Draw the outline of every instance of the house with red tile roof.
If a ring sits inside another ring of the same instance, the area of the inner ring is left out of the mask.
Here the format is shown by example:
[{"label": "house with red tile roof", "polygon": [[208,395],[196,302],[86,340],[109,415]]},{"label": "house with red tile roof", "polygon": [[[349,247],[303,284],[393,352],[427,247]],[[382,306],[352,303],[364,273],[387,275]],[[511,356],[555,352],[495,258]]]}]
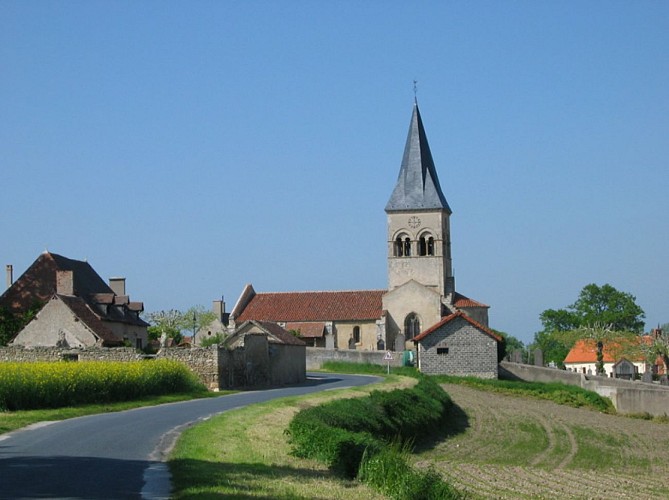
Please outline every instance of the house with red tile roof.
[{"label": "house with red tile roof", "polygon": [[[602,356],[604,375],[609,377],[624,378],[633,378],[651,370],[657,373],[658,369],[647,362],[643,346],[652,344],[652,339],[648,334],[628,339],[622,339],[615,341],[602,341]],[[594,339],[579,339],[573,346],[563,362],[567,370],[585,374],[597,374],[597,363],[598,345]]]},{"label": "house with red tile roof", "polygon": [[[311,346],[339,349],[396,350],[414,349],[413,340],[449,316],[448,328],[462,328],[463,334],[449,339],[466,342],[466,338],[480,338],[487,348],[491,342],[496,344],[497,338],[488,328],[488,306],[456,291],[452,267],[450,217],[452,211],[442,192],[417,103],[415,102],[397,183],[385,208],[387,216],[387,254],[388,288],[379,290],[283,292],[257,292],[250,283],[243,290],[229,317],[231,327],[248,320],[272,321],[298,334]],[[496,346],[489,353],[489,364],[497,364]],[[477,354],[471,363],[478,363],[484,354]]]},{"label": "house with red tile roof", "polygon": [[0,297],[0,306],[11,314],[19,316],[34,308],[38,310],[33,319],[10,341],[11,345],[30,347],[41,346],[79,347],[96,346],[112,347],[130,344],[135,347],[142,348],[147,345],[147,324],[140,316],[144,303],[131,301],[125,291],[125,278],[111,278],[108,284],[99,276],[88,262],[71,259],[54,253],[44,252],[33,263],[15,282],[8,276],[8,288]]}]

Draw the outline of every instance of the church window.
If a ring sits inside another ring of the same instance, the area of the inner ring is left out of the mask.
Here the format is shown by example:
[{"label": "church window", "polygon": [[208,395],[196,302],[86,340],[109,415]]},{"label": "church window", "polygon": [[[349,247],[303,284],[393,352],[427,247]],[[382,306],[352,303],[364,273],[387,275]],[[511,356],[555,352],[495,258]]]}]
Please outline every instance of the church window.
[{"label": "church window", "polygon": [[442,355],[448,354],[449,352],[449,348],[447,347],[438,347],[437,350],[437,354]]},{"label": "church window", "polygon": [[394,244],[394,255],[397,257],[402,257],[404,254],[404,247],[403,242],[401,237],[397,237],[397,238]]},{"label": "church window", "polygon": [[434,256],[434,237],[427,235],[422,235],[419,240],[419,256]]},{"label": "church window", "polygon": [[406,317],[405,322],[405,336],[407,340],[411,339],[419,335],[420,331],[420,321],[416,313],[411,313]]},{"label": "church window", "polygon": [[404,256],[408,256],[407,257],[411,256],[411,241],[409,237],[406,237],[404,240]]},{"label": "church window", "polygon": [[411,239],[407,236],[401,235],[396,238],[394,245],[394,257],[406,257],[411,256]]},{"label": "church window", "polygon": [[359,326],[355,326],[353,329],[353,338],[355,343],[361,343],[360,328]]}]

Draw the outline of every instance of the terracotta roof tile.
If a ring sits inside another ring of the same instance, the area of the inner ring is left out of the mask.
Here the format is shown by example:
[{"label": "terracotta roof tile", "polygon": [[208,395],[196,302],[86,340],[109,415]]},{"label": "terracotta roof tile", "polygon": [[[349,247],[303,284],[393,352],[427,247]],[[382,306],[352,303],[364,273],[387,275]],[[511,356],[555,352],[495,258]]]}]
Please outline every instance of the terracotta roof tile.
[{"label": "terracotta roof tile", "polygon": [[325,333],[325,322],[289,322],[285,324],[285,329],[290,332],[290,331],[294,331],[298,332],[300,338],[322,338]]},{"label": "terracotta roof tile", "polygon": [[469,298],[455,291],[453,299],[453,305],[457,308],[462,308],[481,307],[487,308],[491,307],[487,305]]},{"label": "terracotta roof tile", "polygon": [[503,339],[494,332],[488,328],[474,320],[464,313],[460,311],[457,312],[445,317],[439,322],[426,330],[414,338],[413,341],[417,342],[423,339],[440,328],[444,325],[458,318],[462,318],[478,329],[482,331],[494,339],[499,342]]},{"label": "terracotta roof tile", "polygon": [[[574,345],[564,360],[564,364],[573,363],[595,363],[597,360],[597,347],[595,339],[580,339]],[[645,358],[642,354],[632,355],[629,354],[625,355],[625,350],[624,344],[627,342],[622,340],[617,342],[604,342],[602,351],[604,363],[615,363],[619,358],[625,357],[633,361],[641,361]],[[638,344],[639,342],[648,343],[652,342],[650,336],[645,335],[636,338],[632,343]]]},{"label": "terracotta roof tile", "polygon": [[345,321],[366,320],[379,319],[382,314],[382,295],[387,292],[383,290],[365,290],[361,291],[337,291],[257,293],[236,320],[243,321],[251,319],[281,322]]},{"label": "terracotta roof tile", "polygon": [[[287,331],[279,325],[273,322],[261,321],[256,321],[256,323],[260,325],[281,343],[289,345],[305,345],[305,343],[301,340]],[[272,342],[271,337],[268,341]]]}]

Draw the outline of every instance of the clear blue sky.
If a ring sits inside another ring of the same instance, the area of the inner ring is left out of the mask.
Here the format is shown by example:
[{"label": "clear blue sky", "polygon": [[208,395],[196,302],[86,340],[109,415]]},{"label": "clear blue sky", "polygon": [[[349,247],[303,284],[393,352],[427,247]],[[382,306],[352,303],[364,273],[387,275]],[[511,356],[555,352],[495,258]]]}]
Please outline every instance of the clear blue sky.
[{"label": "clear blue sky", "polygon": [[608,284],[634,295],[647,316],[647,329],[669,321],[669,223],[669,2],[663,1],[280,1],[17,1],[0,1],[0,202],[1,264],[14,264],[16,278],[44,249],[91,263],[102,277],[125,275],[132,300],[144,300],[147,311],[205,305],[223,294],[230,310],[246,282],[260,291],[386,288],[386,205],[398,174],[413,101],[412,80],[418,80],[418,100],[443,190],[454,212],[451,221],[456,288],[464,294],[490,305],[491,326],[529,342],[540,328],[540,311],[572,304],[584,284]]}]

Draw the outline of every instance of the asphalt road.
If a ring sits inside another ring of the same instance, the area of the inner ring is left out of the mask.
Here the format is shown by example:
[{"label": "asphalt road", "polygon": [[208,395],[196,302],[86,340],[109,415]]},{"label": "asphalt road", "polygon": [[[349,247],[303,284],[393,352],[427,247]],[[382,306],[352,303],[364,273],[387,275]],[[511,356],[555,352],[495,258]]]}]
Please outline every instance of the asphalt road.
[{"label": "asphalt road", "polygon": [[218,397],[77,418],[56,422],[38,424],[31,427],[0,436],[0,499],[41,499],[48,498],[71,499],[167,499],[170,491],[169,473],[164,460],[182,429],[207,417],[233,409],[282,397],[368,384],[377,381],[376,377],[309,373],[307,382],[301,385],[261,391],[252,391]]}]

